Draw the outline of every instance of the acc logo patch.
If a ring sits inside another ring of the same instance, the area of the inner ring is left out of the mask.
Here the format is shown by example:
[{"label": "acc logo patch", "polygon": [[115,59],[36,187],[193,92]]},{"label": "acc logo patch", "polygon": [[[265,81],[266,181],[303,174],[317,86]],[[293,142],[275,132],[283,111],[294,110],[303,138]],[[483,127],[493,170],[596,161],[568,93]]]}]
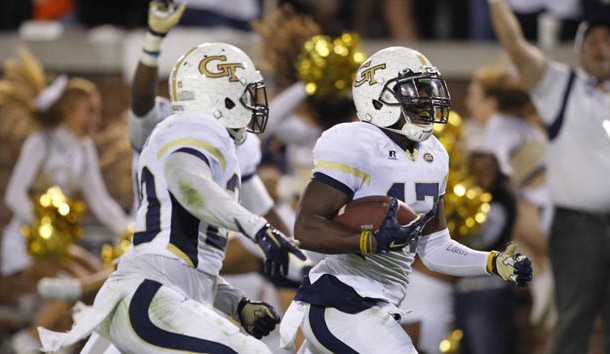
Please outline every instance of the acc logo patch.
[{"label": "acc logo patch", "polygon": [[433,155],[430,153],[425,153],[423,156],[424,161],[428,162],[432,162],[434,159]]},{"label": "acc logo patch", "polygon": [[368,82],[370,86],[378,82],[375,77],[375,72],[380,69],[386,69],[386,64],[384,63],[368,68],[372,63],[370,61],[364,64],[363,63],[363,68],[367,68],[367,69],[360,71],[360,79],[354,79],[354,87],[358,87],[362,85],[366,82]]},{"label": "acc logo patch", "polygon": [[235,82],[239,80],[235,73],[238,67],[243,69],[243,63],[220,63],[210,69],[209,66],[211,66],[210,62],[215,61],[226,62],[226,55],[219,55],[217,56],[210,56],[203,58],[199,64],[199,71],[205,76],[210,78],[214,78],[229,77],[229,82]]}]

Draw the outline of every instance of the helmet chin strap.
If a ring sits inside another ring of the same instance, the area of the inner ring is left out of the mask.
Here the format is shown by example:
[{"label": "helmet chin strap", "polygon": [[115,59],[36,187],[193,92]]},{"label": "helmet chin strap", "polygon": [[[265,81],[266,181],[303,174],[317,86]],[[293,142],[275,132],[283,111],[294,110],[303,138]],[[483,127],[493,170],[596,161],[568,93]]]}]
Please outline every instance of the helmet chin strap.
[{"label": "helmet chin strap", "polygon": [[243,144],[246,140],[247,136],[247,132],[245,128],[236,129],[228,128],[227,129],[227,130],[229,134],[233,139],[235,144],[239,145]]}]

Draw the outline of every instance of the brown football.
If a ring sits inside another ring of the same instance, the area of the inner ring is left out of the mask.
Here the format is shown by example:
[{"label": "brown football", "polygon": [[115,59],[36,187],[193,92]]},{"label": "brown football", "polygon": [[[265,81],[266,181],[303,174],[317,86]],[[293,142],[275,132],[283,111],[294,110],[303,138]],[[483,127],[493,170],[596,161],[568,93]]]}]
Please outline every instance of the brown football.
[{"label": "brown football", "polygon": [[[367,196],[349,202],[340,208],[337,213],[333,218],[333,221],[355,230],[360,230],[369,229],[373,230],[378,228],[386,217],[388,205],[391,197],[385,196]],[[416,218],[417,214],[405,203],[399,200],[398,203],[398,210],[397,214],[399,223],[406,225]]]}]

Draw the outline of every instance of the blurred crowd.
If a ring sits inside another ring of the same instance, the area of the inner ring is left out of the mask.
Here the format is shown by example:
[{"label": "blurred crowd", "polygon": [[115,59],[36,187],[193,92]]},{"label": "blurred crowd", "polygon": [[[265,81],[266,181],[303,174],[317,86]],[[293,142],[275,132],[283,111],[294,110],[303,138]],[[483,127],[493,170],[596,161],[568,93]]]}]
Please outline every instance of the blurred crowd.
[{"label": "blurred crowd", "polygon": [[[322,26],[324,33],[335,35],[345,31],[355,31],[365,38],[387,38],[404,41],[425,40],[458,40],[489,41],[494,39],[486,0],[433,0],[427,1],[405,0],[361,0],[357,1],[341,0],[243,0],[227,2],[206,0],[192,0],[181,21],[180,26],[202,26],[207,27],[226,26],[246,31],[252,30],[250,22],[260,18],[282,4],[291,4],[298,13],[310,16]],[[69,25],[82,26],[88,28],[107,24],[129,29],[145,27],[147,0],[130,0],[126,1],[112,0],[101,2],[81,0],[35,0],[21,1],[1,0],[0,5],[0,30],[16,30],[24,21],[35,20],[42,21],[57,20]],[[582,20],[592,20],[610,17],[607,2],[597,0],[512,0],[508,2],[514,11],[528,39],[537,39],[541,31],[553,33],[561,41],[572,41],[578,24]]]},{"label": "blurred crowd", "polygon": [[[115,247],[128,235],[132,216],[131,151],[126,113],[109,124],[100,121],[104,104],[95,83],[83,78],[47,73],[26,49],[20,55],[4,63],[0,85],[0,190],[11,219],[2,220],[2,270],[0,292],[0,353],[24,354],[37,345],[37,325],[61,331],[71,327],[70,312],[75,300],[89,302],[113,266],[100,257],[101,242],[89,240],[86,229],[81,241],[69,246],[67,257],[36,257],[36,250],[22,242],[20,226],[37,220],[28,204],[55,184],[70,198],[83,199],[91,213],[104,228],[105,239]],[[454,342],[460,342],[462,353],[486,354],[478,348],[507,348],[506,353],[524,353],[523,348],[515,348],[515,316],[518,297],[526,293],[530,327],[537,329],[543,344],[557,323],[557,311],[554,302],[554,280],[547,249],[554,209],[544,156],[549,145],[544,122],[526,86],[510,67],[489,66],[476,71],[471,77],[463,105],[467,109],[448,123],[453,126],[454,157],[465,163],[469,179],[488,196],[485,221],[458,240],[478,250],[502,249],[511,240],[517,241],[521,250],[533,259],[535,281],[523,292],[495,277],[473,277],[457,279],[431,272],[416,263],[404,307],[412,313],[402,321],[421,353],[458,353]],[[180,26],[226,26],[259,34],[268,66],[273,69],[269,124],[261,140],[261,158],[256,169],[273,200],[275,210],[290,230],[294,222],[296,206],[313,167],[313,146],[323,131],[339,123],[357,120],[350,96],[321,97],[309,93],[302,75],[293,67],[307,40],[322,33],[334,37],[351,30],[366,38],[388,38],[402,43],[442,39],[482,41],[496,40],[487,0],[359,0],[240,0],[222,1],[190,0]],[[110,24],[130,29],[146,27],[148,0],[117,1],[53,0],[12,1],[0,0],[0,30],[12,31],[28,20],[57,20],[69,25],[89,27]],[[555,19],[558,40],[572,42],[582,20],[610,19],[610,4],[597,0],[513,0],[509,2],[527,39],[536,40],[545,14]],[[263,277],[260,262],[244,245],[229,247],[225,274],[239,274],[252,297],[264,299],[285,310],[300,280],[298,275],[282,282]],[[459,330],[459,341],[446,336]]]}]

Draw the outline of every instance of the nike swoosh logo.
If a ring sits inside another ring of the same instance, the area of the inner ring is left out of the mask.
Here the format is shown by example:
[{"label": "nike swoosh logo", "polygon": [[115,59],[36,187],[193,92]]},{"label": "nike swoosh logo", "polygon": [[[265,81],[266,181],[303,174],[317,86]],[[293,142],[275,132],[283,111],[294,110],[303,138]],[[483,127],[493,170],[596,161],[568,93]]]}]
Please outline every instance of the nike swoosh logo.
[{"label": "nike swoosh logo", "polygon": [[390,248],[404,247],[405,246],[409,244],[407,243],[397,243],[396,241],[392,241],[389,245]]}]

